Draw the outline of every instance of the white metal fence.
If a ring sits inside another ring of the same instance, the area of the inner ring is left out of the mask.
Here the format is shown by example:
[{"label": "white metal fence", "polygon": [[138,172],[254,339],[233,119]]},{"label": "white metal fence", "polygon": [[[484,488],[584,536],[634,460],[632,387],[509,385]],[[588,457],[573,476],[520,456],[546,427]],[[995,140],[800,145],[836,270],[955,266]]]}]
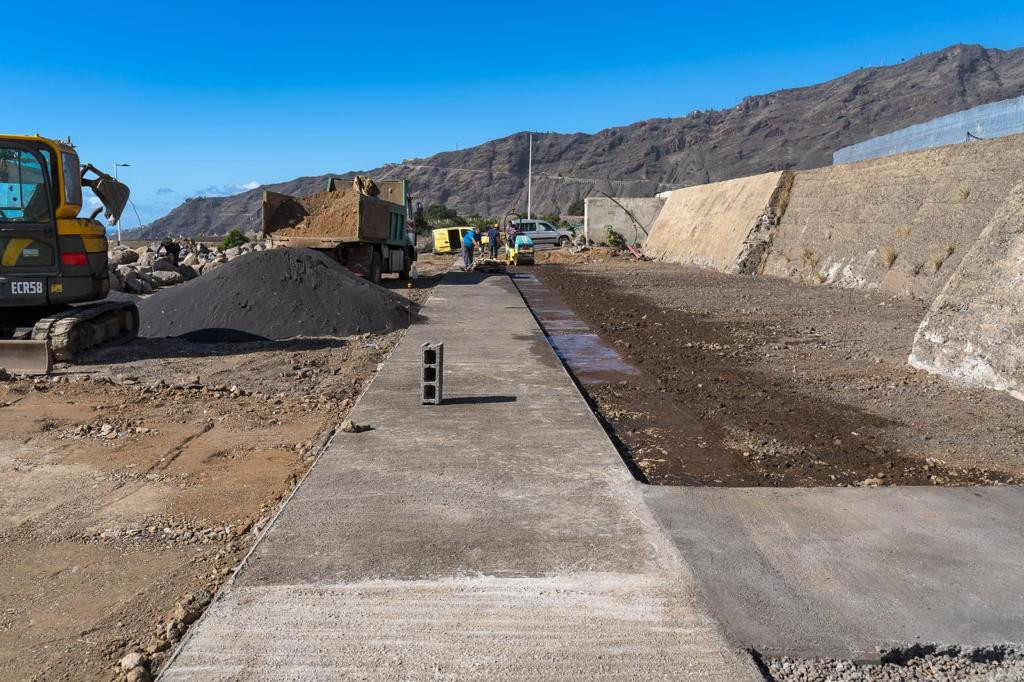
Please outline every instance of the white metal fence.
[{"label": "white metal fence", "polygon": [[847,163],[964,142],[974,139],[987,139],[1020,133],[1024,133],[1024,96],[975,107],[918,124],[837,150],[833,155],[833,164]]}]

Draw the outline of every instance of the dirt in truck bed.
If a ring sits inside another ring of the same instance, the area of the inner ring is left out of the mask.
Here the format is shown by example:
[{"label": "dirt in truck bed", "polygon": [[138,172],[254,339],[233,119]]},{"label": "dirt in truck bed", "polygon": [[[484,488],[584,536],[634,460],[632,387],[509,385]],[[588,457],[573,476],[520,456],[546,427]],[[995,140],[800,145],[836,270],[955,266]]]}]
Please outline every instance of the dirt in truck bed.
[{"label": "dirt in truck bed", "polygon": [[778,279],[730,276],[684,266],[614,259],[604,264],[539,265],[534,272],[611,346],[641,371],[635,379],[583,385],[622,449],[644,478],[654,484],[752,486],[873,485],[940,485],[1024,483],[1024,403],[995,391],[962,388],[906,365],[913,334],[927,307],[921,301],[895,298],[881,293],[802,285]]},{"label": "dirt in truck bed", "polygon": [[344,188],[331,192],[323,192],[282,204],[275,216],[275,221],[290,225],[273,231],[274,238],[314,237],[336,237],[340,235],[357,235],[359,224],[359,193],[351,188]]},{"label": "dirt in truck bed", "polygon": [[[181,339],[145,339],[92,352],[76,366],[59,366],[50,379],[0,378],[0,624],[0,680],[123,680],[117,661],[134,650],[142,653],[148,672],[157,672],[178,640],[253,545],[258,534],[313,461],[401,335],[401,331],[326,339],[200,344]],[[384,279],[394,294],[421,304],[451,260],[425,257],[417,264],[422,275],[409,290],[406,282]]]}]

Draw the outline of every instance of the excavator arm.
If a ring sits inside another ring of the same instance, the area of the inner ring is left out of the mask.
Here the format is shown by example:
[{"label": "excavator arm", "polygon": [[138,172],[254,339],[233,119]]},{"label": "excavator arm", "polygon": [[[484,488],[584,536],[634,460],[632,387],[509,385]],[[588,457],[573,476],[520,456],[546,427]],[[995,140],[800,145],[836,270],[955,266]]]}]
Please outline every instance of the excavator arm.
[{"label": "excavator arm", "polygon": [[[98,208],[90,215],[90,219],[94,219],[102,210],[109,224],[116,225],[126,205],[130,194],[130,189],[124,184],[90,164],[83,164],[81,168],[81,176],[83,186],[89,187],[101,202],[103,206]],[[90,172],[97,177],[87,177]]]}]

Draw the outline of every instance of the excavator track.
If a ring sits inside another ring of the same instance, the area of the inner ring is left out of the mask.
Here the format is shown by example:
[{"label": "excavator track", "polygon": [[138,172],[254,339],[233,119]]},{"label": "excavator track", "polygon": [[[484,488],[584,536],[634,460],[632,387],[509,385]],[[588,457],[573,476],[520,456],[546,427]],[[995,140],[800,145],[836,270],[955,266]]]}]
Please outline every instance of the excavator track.
[{"label": "excavator track", "polygon": [[53,361],[72,362],[84,351],[98,346],[128,342],[136,337],[139,329],[139,314],[135,303],[123,301],[108,301],[99,303],[74,307],[54,314],[37,322],[34,327],[31,336],[32,341],[48,341]]}]

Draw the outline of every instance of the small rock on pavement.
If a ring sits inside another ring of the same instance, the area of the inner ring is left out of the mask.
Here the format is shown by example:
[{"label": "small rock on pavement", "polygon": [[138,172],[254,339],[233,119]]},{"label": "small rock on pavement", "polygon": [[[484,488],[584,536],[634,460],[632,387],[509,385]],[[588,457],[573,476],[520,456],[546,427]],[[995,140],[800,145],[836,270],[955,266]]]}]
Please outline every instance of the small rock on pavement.
[{"label": "small rock on pavement", "polygon": [[341,425],[341,431],[347,433],[357,433],[365,431],[369,428],[367,425],[363,425],[357,424],[350,419],[345,419]]}]

